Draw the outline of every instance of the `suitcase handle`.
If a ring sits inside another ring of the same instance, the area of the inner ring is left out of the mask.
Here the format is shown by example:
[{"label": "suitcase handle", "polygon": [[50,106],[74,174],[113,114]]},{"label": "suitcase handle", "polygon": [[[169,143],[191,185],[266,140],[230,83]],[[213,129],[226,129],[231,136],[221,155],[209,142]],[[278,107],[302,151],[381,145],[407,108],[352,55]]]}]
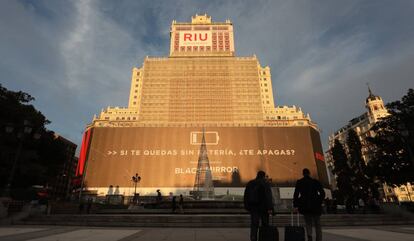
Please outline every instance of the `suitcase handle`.
[{"label": "suitcase handle", "polygon": [[[294,226],[294,223],[293,225],[294,221],[293,214],[293,210],[292,208],[291,215],[291,226]],[[297,226],[300,226],[300,219],[298,211],[297,214]]]}]

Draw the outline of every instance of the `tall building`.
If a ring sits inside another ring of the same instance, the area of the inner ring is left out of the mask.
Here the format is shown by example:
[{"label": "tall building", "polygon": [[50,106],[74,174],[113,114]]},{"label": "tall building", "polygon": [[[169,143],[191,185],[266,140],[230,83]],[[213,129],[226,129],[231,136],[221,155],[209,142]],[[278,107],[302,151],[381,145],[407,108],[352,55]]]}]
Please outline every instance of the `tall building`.
[{"label": "tall building", "polygon": [[55,133],[55,139],[58,140],[64,149],[63,160],[60,160],[61,165],[54,181],[54,183],[51,183],[52,187],[51,194],[53,198],[58,199],[65,199],[69,198],[71,193],[72,187],[72,180],[75,176],[76,167],[78,162],[75,156],[77,145],[64,137]]},{"label": "tall building", "polygon": [[[365,163],[368,163],[371,158],[369,148],[369,144],[367,140],[368,137],[372,137],[376,134],[371,129],[372,126],[381,119],[389,115],[381,97],[373,94],[370,88],[368,87],[369,94],[365,102],[366,112],[359,116],[350,120],[348,124],[329,136],[329,148],[326,154],[326,160],[328,168],[328,172],[331,182],[332,188],[336,189],[335,175],[333,174],[334,162],[331,152],[331,150],[334,146],[335,140],[339,140],[343,144],[346,151],[347,151],[347,146],[346,144],[349,131],[354,130],[357,134],[361,142],[362,148],[361,152]],[[383,184],[384,201],[405,201],[414,200],[414,192],[409,193],[411,189],[413,192],[412,185],[408,184],[400,187],[391,187]]]},{"label": "tall building", "polygon": [[268,66],[263,67],[255,56],[239,57],[235,54],[233,27],[232,21],[213,22],[209,15],[194,15],[190,22],[172,22],[170,34],[170,53],[168,57],[146,57],[142,66],[133,68],[128,107],[109,107],[103,110],[88,126],[84,135],[78,170],[78,174],[82,175],[86,169],[85,180],[89,190],[96,191],[98,195],[104,195],[109,185],[120,186],[121,194],[130,195],[131,176],[138,172],[142,178],[139,189],[142,195],[154,193],[156,189],[185,193],[193,188],[200,145],[202,140],[202,129],[205,128],[205,137],[213,180],[216,193],[225,192],[229,189],[240,192],[247,181],[255,177],[257,171],[262,168],[269,173],[273,180],[283,186],[289,186],[296,179],[300,177],[302,168],[307,167],[312,170],[313,175],[327,184],[328,182],[318,127],[298,106],[275,106],[272,88],[271,74]]}]

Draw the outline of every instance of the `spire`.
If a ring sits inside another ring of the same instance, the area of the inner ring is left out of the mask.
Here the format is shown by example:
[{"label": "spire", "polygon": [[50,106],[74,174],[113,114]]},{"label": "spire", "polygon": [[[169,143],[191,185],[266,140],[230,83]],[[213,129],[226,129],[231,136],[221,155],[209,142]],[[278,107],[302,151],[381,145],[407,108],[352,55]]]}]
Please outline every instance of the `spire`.
[{"label": "spire", "polygon": [[369,97],[373,97],[375,95],[373,95],[368,82],[366,83],[368,88],[369,93]]},{"label": "spire", "polygon": [[194,187],[194,194],[197,199],[201,198],[205,198],[210,199],[214,198],[214,188],[212,179],[212,175],[209,163],[208,155],[205,138],[205,130],[203,127],[203,132],[202,141],[200,147],[196,176]]},{"label": "spire", "polygon": [[379,97],[373,94],[370,88],[369,83],[366,83],[368,88],[369,95],[366,99],[366,103],[368,103],[370,101],[378,99]]}]

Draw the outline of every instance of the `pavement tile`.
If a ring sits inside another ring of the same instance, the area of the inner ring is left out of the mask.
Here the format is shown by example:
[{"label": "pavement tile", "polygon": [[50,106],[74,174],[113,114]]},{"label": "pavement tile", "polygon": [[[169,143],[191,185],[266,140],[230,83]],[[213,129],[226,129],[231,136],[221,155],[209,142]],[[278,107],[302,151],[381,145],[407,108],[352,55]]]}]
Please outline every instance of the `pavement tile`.
[{"label": "pavement tile", "polygon": [[[108,228],[100,227],[65,227],[53,226],[35,227],[31,226],[25,227],[12,227],[0,227],[1,241],[58,241],[70,241],[74,240],[79,241],[174,241],[249,241],[249,234],[250,230],[247,228],[141,228],[141,229],[122,227],[117,228],[115,227]],[[414,239],[414,227],[410,226],[371,226],[367,227],[355,227],[323,228],[323,241],[413,241]],[[279,226],[279,240],[284,240],[284,228]]]},{"label": "pavement tile", "polygon": [[373,241],[409,241],[413,241],[414,239],[414,234],[400,233],[396,232],[384,231],[375,229],[367,228],[359,228],[351,229],[353,228],[349,228],[345,229],[328,229],[323,232],[327,233],[359,239]]},{"label": "pavement tile", "polygon": [[30,228],[22,227],[24,228],[18,227],[1,227],[0,230],[0,237],[3,236],[16,235],[30,232],[34,232],[38,231],[45,230],[45,228]]},{"label": "pavement tile", "polygon": [[38,238],[34,239],[29,239],[29,241],[57,241],[55,240],[64,241],[74,241],[72,240],[81,241],[116,241],[123,238],[134,234],[140,231],[137,230],[113,229],[81,229],[73,231],[54,235],[52,235]]}]

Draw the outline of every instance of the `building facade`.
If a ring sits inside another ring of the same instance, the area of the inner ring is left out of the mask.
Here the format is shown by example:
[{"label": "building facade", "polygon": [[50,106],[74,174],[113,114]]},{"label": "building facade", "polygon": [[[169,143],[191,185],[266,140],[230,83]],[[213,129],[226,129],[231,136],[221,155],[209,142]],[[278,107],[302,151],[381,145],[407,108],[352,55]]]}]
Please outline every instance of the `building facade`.
[{"label": "building facade", "polygon": [[[102,196],[109,185],[120,186],[121,192],[128,195],[131,183],[129,177],[138,171],[142,177],[139,189],[143,195],[152,193],[158,188],[164,190],[184,193],[191,189],[194,182],[196,161],[202,133],[205,136],[210,159],[215,187],[222,187],[225,193],[230,187],[239,190],[249,180],[255,177],[257,170],[264,169],[279,183],[291,183],[301,176],[302,167],[309,167],[315,176],[328,184],[322,148],[317,125],[297,106],[275,106],[270,70],[268,66],[262,66],[256,56],[238,57],[235,53],[233,26],[232,21],[214,22],[209,15],[194,15],[190,22],[172,22],[170,34],[170,55],[166,57],[146,57],[142,66],[133,68],[128,107],[109,107],[103,110],[88,126],[84,135],[78,170],[78,174],[82,175],[86,169],[85,179],[89,190],[94,190]],[[235,184],[234,179],[242,180]]]},{"label": "building facade", "polygon": [[78,160],[75,156],[77,145],[71,141],[67,139],[62,136],[55,133],[55,139],[61,144],[64,149],[64,153],[63,160],[60,161],[61,165],[54,181],[55,182],[50,184],[52,184],[51,196],[55,199],[61,199],[61,200],[70,198],[71,193],[72,189],[72,180],[75,176],[75,172],[78,164]]},{"label": "building facade", "polygon": [[[357,134],[360,140],[362,147],[362,156],[365,162],[368,163],[371,157],[370,156],[369,144],[367,140],[368,137],[372,137],[376,134],[371,129],[372,126],[381,119],[389,115],[381,97],[373,94],[369,87],[369,95],[366,99],[365,104],[366,112],[359,116],[350,120],[348,124],[329,136],[328,143],[329,147],[328,151],[325,153],[328,170],[329,178],[333,189],[336,189],[335,175],[333,173],[334,165],[334,161],[330,151],[334,146],[335,140],[339,140],[343,145],[347,152],[347,146],[346,144],[349,131],[354,130]],[[412,201],[414,198],[414,194],[412,185],[408,184],[400,187],[391,187],[387,185],[383,185],[383,201]]]}]

